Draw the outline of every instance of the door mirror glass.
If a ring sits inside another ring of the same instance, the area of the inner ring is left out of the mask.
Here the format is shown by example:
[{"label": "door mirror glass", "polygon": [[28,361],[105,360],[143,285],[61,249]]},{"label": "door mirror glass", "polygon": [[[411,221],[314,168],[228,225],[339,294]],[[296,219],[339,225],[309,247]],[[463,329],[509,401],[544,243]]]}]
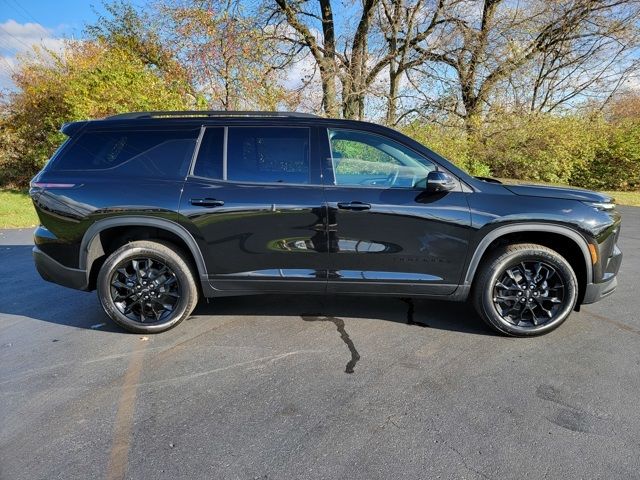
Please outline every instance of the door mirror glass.
[{"label": "door mirror glass", "polygon": [[433,171],[428,174],[425,180],[426,185],[425,188],[428,193],[435,193],[451,191],[456,187],[457,183],[452,176],[442,171]]}]

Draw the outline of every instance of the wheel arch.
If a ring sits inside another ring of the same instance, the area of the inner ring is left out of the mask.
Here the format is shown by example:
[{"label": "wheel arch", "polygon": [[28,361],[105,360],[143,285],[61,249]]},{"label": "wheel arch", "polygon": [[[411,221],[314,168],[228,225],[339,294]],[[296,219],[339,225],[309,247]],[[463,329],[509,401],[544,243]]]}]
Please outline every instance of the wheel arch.
[{"label": "wheel arch", "polygon": [[580,303],[587,285],[593,281],[593,268],[587,240],[578,232],[568,227],[559,225],[530,223],[524,224],[519,223],[499,227],[487,233],[477,245],[468,265],[464,279],[464,285],[471,286],[475,278],[478,269],[483,259],[491,251],[490,247],[501,240],[506,240],[518,234],[529,234],[529,237],[519,239],[531,243],[540,243],[551,248],[566,257],[566,247],[562,248],[551,241],[536,242],[536,238],[531,238],[530,235],[548,235],[553,238],[561,237],[567,242],[566,246],[573,246],[574,258],[567,258],[568,262],[582,260],[583,262],[573,267],[580,284],[580,293],[578,302]]},{"label": "wheel arch", "polygon": [[90,285],[95,282],[95,262],[105,256],[105,247],[103,243],[102,234],[114,229],[125,227],[130,228],[155,229],[166,232],[170,235],[180,240],[182,244],[193,259],[193,263],[200,278],[200,284],[205,287],[203,279],[207,278],[207,268],[201,250],[196,241],[189,231],[181,225],[168,219],[145,216],[122,216],[97,221],[88,228],[83,237],[80,248],[79,259],[79,268],[85,271],[87,276],[87,284]]}]

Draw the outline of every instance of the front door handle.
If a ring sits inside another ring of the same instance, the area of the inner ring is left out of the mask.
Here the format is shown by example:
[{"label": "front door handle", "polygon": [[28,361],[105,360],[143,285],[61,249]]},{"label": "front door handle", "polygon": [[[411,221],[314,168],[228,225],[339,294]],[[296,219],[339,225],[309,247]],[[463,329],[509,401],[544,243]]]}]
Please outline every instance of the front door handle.
[{"label": "front door handle", "polygon": [[195,206],[210,207],[219,207],[224,205],[224,201],[218,200],[211,198],[190,198],[190,203]]},{"label": "front door handle", "polygon": [[359,211],[368,210],[371,208],[371,205],[367,203],[356,201],[350,202],[339,202],[337,205],[339,209]]}]

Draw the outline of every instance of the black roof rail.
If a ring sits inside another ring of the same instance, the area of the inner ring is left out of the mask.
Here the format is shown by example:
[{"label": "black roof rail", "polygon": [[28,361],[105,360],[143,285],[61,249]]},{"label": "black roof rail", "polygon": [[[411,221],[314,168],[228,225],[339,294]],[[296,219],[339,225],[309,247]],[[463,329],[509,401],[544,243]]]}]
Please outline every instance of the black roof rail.
[{"label": "black roof rail", "polygon": [[105,118],[107,120],[125,120],[140,119],[163,118],[179,118],[202,117],[287,117],[310,118],[317,118],[317,116],[309,113],[287,112],[259,111],[216,111],[194,110],[192,111],[154,111],[125,113],[113,115]]}]

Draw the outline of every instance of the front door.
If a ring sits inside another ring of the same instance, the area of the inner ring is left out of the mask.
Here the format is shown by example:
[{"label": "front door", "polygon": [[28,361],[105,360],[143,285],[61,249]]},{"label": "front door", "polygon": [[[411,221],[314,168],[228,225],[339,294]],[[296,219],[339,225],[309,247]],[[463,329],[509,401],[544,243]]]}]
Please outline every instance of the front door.
[{"label": "front door", "polygon": [[325,194],[328,204],[329,246],[329,273],[328,291],[339,293],[369,293],[446,295],[452,293],[458,285],[468,246],[470,219],[468,203],[461,188],[445,193],[427,194],[424,189],[424,181],[429,171],[440,167],[407,147],[387,137],[358,130],[331,129],[319,137],[327,139],[330,153],[330,167],[325,170]]},{"label": "front door", "polygon": [[311,132],[309,128],[289,126],[232,126],[207,128],[200,143],[199,152],[192,173],[186,181],[182,195],[180,213],[189,217],[205,247],[203,252],[210,282],[215,289],[227,292],[284,291],[324,292],[326,287],[327,236],[323,218],[326,210],[319,172],[314,163],[317,159],[311,156]]}]

